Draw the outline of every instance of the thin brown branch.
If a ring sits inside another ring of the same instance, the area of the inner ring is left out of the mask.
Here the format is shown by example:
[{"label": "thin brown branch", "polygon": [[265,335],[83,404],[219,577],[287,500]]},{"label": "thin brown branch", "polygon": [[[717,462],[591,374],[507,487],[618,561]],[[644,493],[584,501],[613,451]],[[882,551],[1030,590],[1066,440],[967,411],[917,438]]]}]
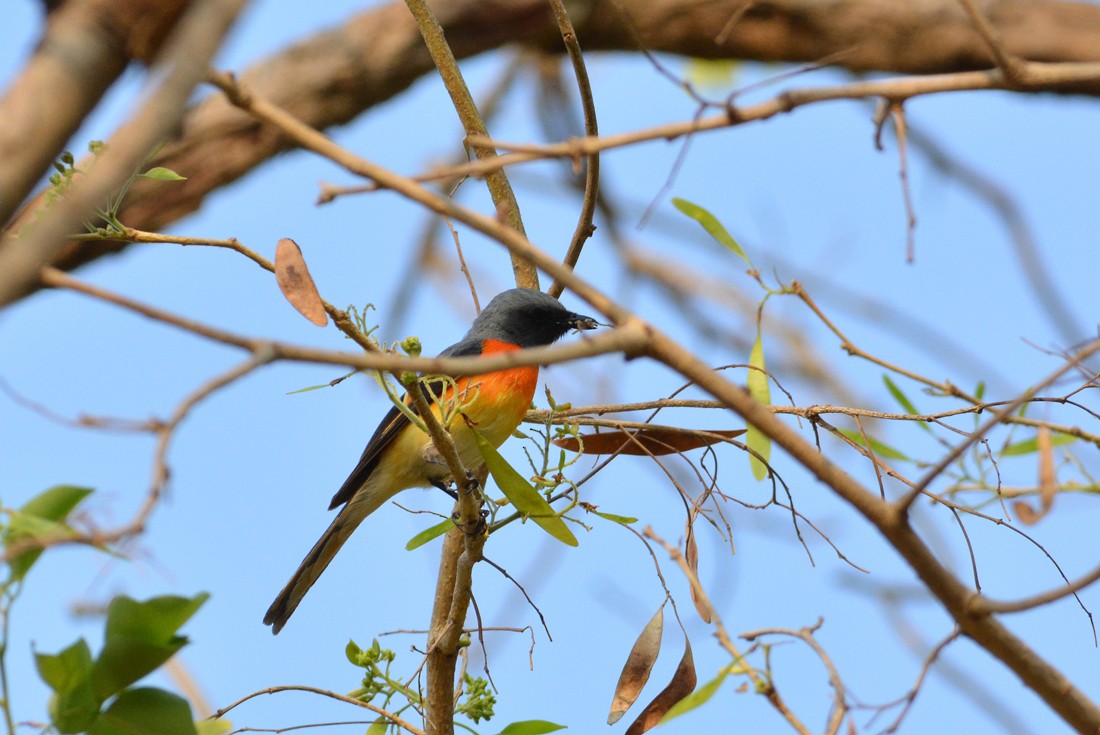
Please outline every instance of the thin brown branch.
[{"label": "thin brown branch", "polygon": [[1100,580],[1100,567],[1096,567],[1089,573],[1070,583],[1030,597],[1012,601],[997,601],[985,597],[975,598],[971,605],[978,614],[997,613],[1012,613],[1030,610],[1050,603],[1071,595],[1091,585]]},{"label": "thin brown branch", "polygon": [[[580,138],[547,145],[519,144],[493,139],[471,137],[470,142],[515,152],[501,155],[492,162],[479,162],[433,172],[432,177],[467,175],[484,175],[499,166],[551,158],[574,158],[645,142],[673,140],[691,135],[769,119],[805,106],[831,101],[883,98],[900,101],[927,95],[949,92],[1010,89],[1000,70],[993,70],[856,82],[826,87],[793,88],[763,102],[745,106],[733,106],[721,114],[617,134]],[[1100,62],[1061,64],[1030,63],[1028,86],[1036,90],[1056,88],[1061,85],[1100,80]]]},{"label": "thin brown branch", "polygon": [[[450,46],[445,39],[443,29],[425,0],[405,0],[416,21],[429,52],[447,90],[467,136],[488,137],[487,129],[462,75]],[[499,216],[506,225],[525,235],[519,204],[503,169],[498,169],[486,176],[486,183]],[[537,272],[532,264],[512,253],[512,264],[516,286],[539,289]],[[482,160],[495,158],[497,153],[491,145],[471,144],[477,159]]]},{"label": "thin brown branch", "polygon": [[425,735],[424,731],[416,727],[399,717],[375,705],[331,691],[310,686],[298,685],[284,685],[271,687],[256,691],[241,698],[227,706],[216,711],[209,719],[221,719],[232,710],[244,703],[257,697],[291,691],[305,692],[319,695],[366,709],[385,718],[398,727],[412,735]]},{"label": "thin brown branch", "polygon": [[[586,137],[594,137],[599,135],[593,95],[584,59],[576,33],[568,14],[563,0],[549,0],[577,81],[583,112]],[[593,219],[598,202],[600,161],[598,152],[586,156],[585,187],[579,219],[563,262],[570,269],[575,268],[585,243],[595,230]],[[555,280],[547,291],[551,295],[558,298],[564,289],[564,285]]]},{"label": "thin brown branch", "polygon": [[1004,74],[1007,81],[1013,84],[1019,83],[1025,77],[1024,62],[1014,56],[1006,49],[1003,39],[998,31],[987,18],[974,0],[959,0],[994,59],[996,64]]},{"label": "thin brown branch", "polygon": [[146,317],[187,331],[217,342],[253,352],[262,349],[270,349],[274,359],[346,366],[366,370],[411,371],[434,375],[464,376],[528,365],[548,365],[601,354],[620,352],[631,354],[641,348],[646,339],[643,323],[637,321],[565,344],[471,358],[419,357],[415,358],[387,352],[356,353],[318,349],[246,337],[179,316],[84,282],[55,269],[49,268],[43,272],[43,282],[50,286],[66,288],[127,309]]},{"label": "thin brown branch", "polygon": [[167,454],[179,425],[197,405],[219,390],[231,384],[271,361],[273,357],[270,351],[259,348],[248,360],[204,383],[179,403],[168,420],[157,423],[157,438],[150,484],[142,503],[131,520],[115,529],[105,530],[92,529],[85,532],[65,532],[54,535],[38,536],[13,543],[5,549],[0,561],[6,562],[31,549],[44,549],[52,546],[76,544],[104,547],[126,541],[143,533],[149,520],[162,498],[169,476]]},{"label": "thin brown branch", "polygon": [[822,625],[825,619],[819,618],[813,626],[803,627],[797,630],[780,628],[761,629],[740,634],[741,638],[753,642],[764,636],[787,636],[797,638],[805,642],[815,653],[828,673],[829,682],[834,691],[832,707],[824,733],[834,735],[839,732],[848,711],[846,688],[832,659],[813,635]]}]

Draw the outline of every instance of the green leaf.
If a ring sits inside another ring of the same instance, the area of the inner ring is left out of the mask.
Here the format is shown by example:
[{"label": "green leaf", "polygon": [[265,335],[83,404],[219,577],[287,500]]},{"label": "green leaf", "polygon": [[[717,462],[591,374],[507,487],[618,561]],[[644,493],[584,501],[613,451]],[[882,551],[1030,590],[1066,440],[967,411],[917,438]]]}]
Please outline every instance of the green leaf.
[{"label": "green leaf", "polygon": [[384,717],[378,717],[368,728],[365,735],[383,735],[387,730],[390,721]]},{"label": "green leaf", "polygon": [[360,666],[361,657],[363,653],[362,649],[352,640],[349,641],[345,648],[345,653],[346,657],[350,663],[356,666]]},{"label": "green leaf", "polygon": [[[4,547],[8,548],[27,539],[46,539],[70,536],[75,532],[63,522],[76,506],[93,491],[87,488],[65,485],[59,485],[46,490],[30,500],[12,516],[9,526],[3,538]],[[21,581],[45,549],[33,547],[9,560],[12,581]]]},{"label": "green leaf", "polygon": [[706,703],[720,687],[729,672],[730,668],[726,667],[714,678],[675,704],[661,719],[661,723],[666,722]]},{"label": "green leaf", "polygon": [[92,667],[92,658],[88,644],[82,638],[56,655],[35,653],[36,664],[40,677],[56,692],[64,693],[72,690],[86,678]]},{"label": "green leaf", "polygon": [[51,720],[60,733],[70,733],[84,731],[98,715],[101,702],[96,696],[90,680],[93,663],[90,651],[85,641],[81,639],[56,655],[35,653],[35,660],[39,675],[54,692],[50,702],[50,714]]},{"label": "green leaf", "polygon": [[865,441],[864,435],[858,431],[846,429],[838,428],[837,431],[859,446],[867,448],[870,441],[870,449],[881,458],[905,461],[909,461],[909,457],[898,450],[875,439],[868,436]]},{"label": "green leaf", "polygon": [[53,521],[63,520],[83,499],[94,491],[88,488],[66,485],[57,485],[41,493],[30,500],[21,508],[20,512]]},{"label": "green leaf", "polygon": [[156,688],[137,688],[123,691],[88,730],[88,735],[197,735],[189,704],[181,696]]},{"label": "green leaf", "polygon": [[209,597],[209,593],[200,593],[190,598],[171,595],[156,597],[144,602],[140,602],[125,596],[115,597],[108,609],[106,632],[107,639],[122,636],[134,638],[152,643],[164,643],[172,640],[176,632],[205,602]]},{"label": "green leaf", "polygon": [[714,215],[704,208],[686,200],[674,197],[671,203],[682,213],[698,222],[714,239],[735,254],[742,258],[749,267],[755,269],[751,261],[738,243]]},{"label": "green leaf", "polygon": [[93,724],[100,712],[101,701],[97,698],[90,680],[85,679],[83,683],[71,691],[63,694],[56,693],[51,697],[49,705],[50,720],[59,733],[83,733]]},{"label": "green leaf", "polygon": [[[770,405],[770,392],[769,379],[765,371],[765,360],[762,345],[762,333],[759,329],[750,354],[750,369],[747,376],[747,387],[752,398],[763,405]],[[749,448],[756,451],[765,460],[769,460],[771,452],[771,439],[750,424],[747,426],[746,443]],[[750,467],[754,476],[758,481],[764,479],[768,474],[767,466],[756,457],[750,454]]]},{"label": "green leaf", "polygon": [[981,401],[984,397],[986,386],[985,381],[980,381],[977,385],[975,391],[975,396],[978,401]]},{"label": "green leaf", "polygon": [[447,519],[418,533],[408,541],[405,547],[407,551],[411,551],[448,532],[454,525],[451,519]]},{"label": "green leaf", "polygon": [[566,729],[566,726],[543,720],[527,720],[510,723],[497,735],[540,735],[564,729]]},{"label": "green leaf", "polygon": [[637,522],[638,518],[629,517],[607,513],[595,510],[590,510],[589,512],[600,517],[613,522],[626,525]]},{"label": "green leaf", "polygon": [[139,175],[140,177],[160,181],[167,181],[171,182],[188,180],[171,169],[163,167],[154,167]]},{"label": "green leaf", "polygon": [[517,511],[530,518],[552,537],[570,546],[579,546],[576,538],[542,495],[502,458],[494,447],[478,433],[474,431],[479,449],[492,477],[504,495]]},{"label": "green leaf", "polygon": [[109,606],[104,645],[94,665],[92,680],[98,695],[104,700],[145,676],[163,664],[187,643],[187,639],[175,633],[209,597],[205,592],[191,598],[164,596],[140,602],[124,596],[116,597]]},{"label": "green leaf", "polygon": [[[915,406],[894,382],[890,378],[887,374],[883,374],[883,380],[887,388],[891,394],[907,413],[914,416],[920,413]],[[931,428],[926,421],[921,421],[917,424],[927,432],[932,433]]]},{"label": "green leaf", "polygon": [[908,413],[912,415],[917,415],[918,411],[912,403],[896,384],[892,381],[888,375],[884,374],[882,377],[885,384],[889,391],[897,402]]},{"label": "green leaf", "polygon": [[324,383],[326,384],[313,385],[287,392],[285,395],[293,395],[312,391],[331,387],[330,383]]},{"label": "green leaf", "polygon": [[[1038,440],[1036,436],[1030,439],[1015,443],[1005,447],[1001,452],[1001,456],[1020,456],[1034,453],[1038,451]],[[1051,447],[1068,444],[1076,441],[1076,437],[1070,435],[1058,433],[1051,433]]]}]

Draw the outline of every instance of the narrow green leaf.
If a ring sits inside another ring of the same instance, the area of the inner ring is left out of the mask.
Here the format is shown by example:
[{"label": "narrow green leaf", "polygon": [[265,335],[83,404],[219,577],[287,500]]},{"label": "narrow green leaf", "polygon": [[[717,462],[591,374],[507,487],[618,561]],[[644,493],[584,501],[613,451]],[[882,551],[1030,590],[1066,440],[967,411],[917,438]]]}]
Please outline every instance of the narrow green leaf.
[{"label": "narrow green leaf", "polygon": [[661,723],[666,722],[706,703],[720,687],[729,672],[728,666],[714,678],[675,704],[661,719]]},{"label": "narrow green leaf", "polygon": [[387,730],[390,721],[384,717],[378,717],[368,728],[365,735],[383,735]]},{"label": "narrow green leaf", "polygon": [[[887,388],[894,398],[902,407],[907,413],[914,416],[920,413],[915,406],[894,382],[890,378],[887,374],[883,374],[883,380]],[[918,424],[922,429],[929,433],[933,433],[931,428],[926,421],[919,421]]]},{"label": "narrow green leaf", "polygon": [[[747,384],[748,390],[753,399],[764,405],[770,405],[770,392],[769,379],[765,371],[765,361],[762,344],[762,333],[759,329],[750,354],[750,369],[747,376]],[[750,424],[747,426],[746,443],[749,448],[756,451],[765,460],[769,460],[771,452],[771,439]],[[767,477],[768,471],[766,465],[750,453],[750,467],[755,478],[759,481]]]},{"label": "narrow green leaf", "polygon": [[88,735],[197,735],[189,705],[186,700],[176,694],[155,688],[139,688],[124,690],[100,716],[88,731]]},{"label": "narrow green leaf", "polygon": [[328,383],[325,384],[313,385],[287,392],[285,395],[293,395],[308,392],[325,388],[331,387],[332,386]]},{"label": "narrow green leaf", "polygon": [[85,498],[92,493],[92,489],[82,487],[66,485],[59,485],[50,488],[31,499],[21,508],[20,512],[54,521],[61,521]]},{"label": "narrow green leaf", "polygon": [[977,385],[975,391],[975,396],[980,402],[984,397],[985,392],[986,388],[986,385],[984,381],[980,381]]},{"label": "narrow green leaf", "polygon": [[528,517],[554,538],[570,546],[579,546],[576,538],[542,495],[502,458],[494,447],[478,433],[474,431],[479,449],[489,471],[501,491],[518,512]]},{"label": "narrow green leaf", "polygon": [[683,199],[674,197],[671,202],[679,211],[698,222],[716,241],[744,260],[749,267],[755,269],[751,261],[739,244],[719,221],[716,217],[703,207]]},{"label": "narrow green leaf", "polygon": [[914,405],[895,383],[892,381],[888,375],[884,374],[882,377],[885,384],[891,394],[898,403],[907,413],[917,416],[918,412]]},{"label": "narrow green leaf", "polygon": [[543,720],[528,720],[509,723],[498,735],[541,735],[559,730],[566,729],[566,726]]},{"label": "narrow green leaf", "polygon": [[[870,443],[870,449],[878,456],[882,458],[899,460],[904,461],[910,461],[908,456],[898,450],[875,439],[868,436],[867,439]],[[842,428],[837,431],[858,445],[864,447],[868,447],[868,442],[864,440],[864,435],[857,431]]]},{"label": "narrow green leaf", "polygon": [[635,523],[638,519],[633,517],[629,517],[607,513],[595,510],[590,510],[589,512],[600,517],[613,522],[626,525]]},{"label": "narrow green leaf", "polygon": [[[1001,452],[1001,456],[1020,456],[1034,453],[1038,451],[1038,440],[1036,436],[1032,438],[1012,444],[1004,448]],[[1056,446],[1068,444],[1076,441],[1076,437],[1065,434],[1056,433],[1052,433],[1051,438],[1051,446]]]},{"label": "narrow green leaf", "polygon": [[[51,521],[31,515],[15,512],[12,516],[5,534],[5,546],[10,547],[25,541],[34,540],[43,544],[62,539],[75,537],[76,533],[67,523]],[[9,563],[11,582],[23,579],[45,550],[41,547],[31,547],[11,558]]]},{"label": "narrow green leaf", "polygon": [[448,532],[454,525],[451,519],[449,518],[437,524],[423,530],[412,537],[407,543],[405,547],[407,551],[411,551]]},{"label": "narrow green leaf", "polygon": [[169,181],[171,182],[188,180],[171,169],[163,167],[154,167],[139,175],[144,178],[160,181]]}]

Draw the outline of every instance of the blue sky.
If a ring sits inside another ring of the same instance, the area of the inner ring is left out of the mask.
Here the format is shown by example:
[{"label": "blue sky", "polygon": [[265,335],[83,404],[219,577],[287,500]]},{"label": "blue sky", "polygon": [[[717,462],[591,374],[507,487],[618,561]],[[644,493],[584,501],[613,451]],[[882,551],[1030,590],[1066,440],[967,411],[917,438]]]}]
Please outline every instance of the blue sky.
[{"label": "blue sky", "polygon": [[[693,306],[733,336],[702,338],[652,284],[626,275],[602,223],[580,262],[584,276],[715,364],[746,363],[753,319],[707,300],[710,279],[737,288],[754,304],[762,295],[735,260],[674,210],[670,196],[707,206],[735,234],[769,281],[799,279],[851,340],[890,362],[969,389],[984,379],[990,398],[1007,398],[1057,368],[1058,359],[1039,350],[1067,346],[1029,289],[1003,226],[987,207],[912,151],[910,174],[918,221],[915,262],[907,263],[896,147],[875,151],[869,107],[858,103],[827,103],[772,120],[699,136],[647,227],[636,228],[641,210],[660,195],[681,144],[654,142],[603,156],[605,190],[625,212],[625,237],[645,253],[696,269],[701,288]],[[404,552],[406,540],[433,520],[388,506],[366,522],[277,639],[260,622],[267,605],[330,519],[324,509],[386,407],[386,399],[366,377],[330,390],[288,394],[343,374],[330,367],[276,364],[205,401],[181,427],[171,450],[172,492],[126,560],[68,548],[47,553],[32,574],[12,619],[9,660],[17,718],[42,719],[46,693],[33,671],[30,650],[55,652],[81,635],[95,642],[102,622],[72,616],[72,603],[210,591],[213,597],[184,629],[193,641],[181,658],[215,708],[261,688],[297,682],[348,692],[359,684],[342,651],[349,637],[364,645],[381,632],[426,626],[439,545]],[[727,506],[736,553],[709,531],[700,534],[701,574],[731,632],[825,622],[818,636],[860,702],[877,704],[903,695],[918,675],[921,652],[951,631],[945,614],[929,600],[886,613],[874,596],[914,587],[913,576],[861,518],[781,456],[776,457],[799,509],[869,575],[846,566],[817,535],[806,531],[811,563],[784,512]],[[616,677],[633,639],[664,598],[650,559],[634,536],[611,524],[593,523],[578,549],[564,549],[530,526],[514,525],[490,541],[486,554],[521,581],[549,622],[553,643],[513,587],[489,568],[478,568],[474,585],[485,624],[536,628],[532,671],[528,634],[487,634],[491,671],[502,692],[490,733],[517,719],[548,718],[583,733],[602,728]],[[281,236],[298,241],[323,295],[336,305],[373,303],[384,340],[415,334],[434,353],[460,337],[473,314],[444,238],[447,274],[418,278],[407,314],[391,313],[426,215],[391,193],[379,193],[315,207],[318,180],[353,184],[351,176],[311,154],[281,157],[211,198],[201,212],[166,229],[178,234],[237,239],[270,257]],[[1098,110],[1092,100],[972,92],[913,100],[906,106],[910,123],[1004,186],[1034,230],[1042,258],[1074,313],[1081,340],[1096,334],[1099,210],[1095,203]],[[243,355],[69,293],[40,293],[0,315],[0,374],[16,391],[64,415],[167,416],[183,396]],[[338,332],[311,327],[284,302],[269,274],[229,251],[149,244],[83,269],[80,278],[218,327],[305,344],[349,349]],[[0,499],[12,507],[55,483],[95,487],[89,509],[104,526],[130,518],[148,485],[152,439],[61,427],[0,397]],[[950,647],[910,712],[903,731],[1060,732],[1064,727],[1005,669],[965,640]],[[411,175],[460,151],[459,131],[437,78],[424,78],[404,95],[333,133],[339,142],[380,164]],[[843,355],[836,340],[794,298],[773,298],[766,307],[765,330],[787,323],[809,344],[810,361],[842,376],[842,392],[798,378],[781,338],[764,333],[770,363],[799,406],[838,402],[898,411],[882,383],[882,369]],[[588,60],[602,131],[619,132],[692,117],[693,103],[640,58],[601,54]],[[617,461],[585,490],[584,499],[677,541],[683,534],[682,507],[653,464],[632,457]],[[542,371],[557,400],[579,405],[667,396],[683,382],[654,365],[605,358]],[[1100,693],[1100,669],[1087,616],[1070,600],[1005,621],[1088,693]],[[1001,526],[966,518],[985,590],[1000,599],[1046,590],[1059,581],[1044,553]],[[218,63],[236,71],[312,29],[341,21],[357,3],[315,4],[289,22],[286,3],[255,2]],[[536,244],[560,254],[575,225],[578,201],[561,187],[562,164],[538,164],[513,171],[529,235]],[[1096,563],[1096,511],[1091,495],[1066,495],[1030,533],[1073,577]],[[788,731],[764,700],[727,684],[708,706],[663,727],[669,734],[736,726],[749,733]],[[773,671],[781,691],[812,729],[824,721],[829,696],[825,674],[804,648],[788,643],[772,651]],[[361,718],[358,712],[302,694],[283,694],[257,700],[231,716],[238,726],[273,727]],[[918,526],[945,562],[969,580],[967,546],[948,512],[919,503]],[[657,554],[692,639],[701,682],[727,662],[692,609],[683,579]],[[512,284],[502,248],[461,231],[482,299]],[[9,81],[38,33],[37,6],[25,0],[8,9],[11,42],[0,48],[0,80]],[[529,79],[511,94],[493,133],[504,140],[539,140]],[[743,454],[725,449],[718,453],[723,490],[747,502],[762,502],[771,491],[752,480]],[[72,145],[107,136],[133,102],[141,76],[133,71]],[[881,425],[875,434],[914,456],[935,460],[941,451],[914,425]],[[662,658],[643,700],[655,694],[678,661],[682,637],[669,618]],[[489,88],[507,58],[494,54],[463,65],[475,92]],[[733,414],[681,412],[662,419],[700,427],[739,428]],[[961,695],[951,668],[995,698],[996,721]],[[402,634],[383,639],[411,672],[422,638]],[[400,497],[403,506],[447,512],[448,499],[415,490]],[[1006,484],[1035,482],[1034,459],[1003,465]],[[922,411],[956,406],[897,380]],[[873,485],[867,465],[827,442],[850,473]],[[780,69],[753,65],[737,70],[739,85],[767,78]],[[1087,415],[1039,406],[1033,415],[1082,424]],[[797,85],[843,83],[842,74],[821,72],[795,79]],[[485,195],[471,181],[461,199],[485,212]],[[1097,472],[1096,448],[1074,445],[1083,466]],[[511,441],[505,455],[521,464],[520,441]],[[1081,594],[1090,609],[1100,608],[1100,592]],[[587,305],[567,293],[566,306],[584,312]]]}]

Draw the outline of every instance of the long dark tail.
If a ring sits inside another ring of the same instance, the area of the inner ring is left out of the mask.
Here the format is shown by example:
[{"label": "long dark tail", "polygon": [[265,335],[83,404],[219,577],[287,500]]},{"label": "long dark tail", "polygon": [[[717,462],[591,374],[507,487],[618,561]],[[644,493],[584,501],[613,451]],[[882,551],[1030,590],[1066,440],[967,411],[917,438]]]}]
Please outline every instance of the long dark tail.
[{"label": "long dark tail", "polygon": [[272,634],[278,634],[308,591],[327,567],[335,555],[362,521],[385,502],[389,496],[381,493],[370,493],[368,488],[362,488],[341,510],[304,559],[294,574],[270,606],[263,620],[265,625],[272,625]]}]

